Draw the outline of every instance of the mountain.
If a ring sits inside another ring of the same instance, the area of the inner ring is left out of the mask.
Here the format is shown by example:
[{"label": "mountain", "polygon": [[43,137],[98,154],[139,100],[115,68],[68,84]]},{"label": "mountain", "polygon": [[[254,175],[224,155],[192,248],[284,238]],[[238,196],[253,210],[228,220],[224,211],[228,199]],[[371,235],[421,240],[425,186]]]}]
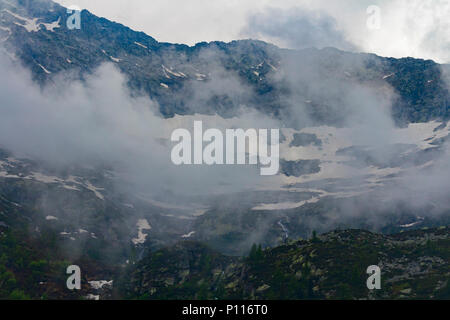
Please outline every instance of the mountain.
[{"label": "mountain", "polygon": [[[329,83],[342,82],[351,86],[355,83],[370,83],[379,87],[390,85],[398,96],[392,111],[394,117],[399,123],[424,122],[435,119],[449,120],[450,94],[443,78],[450,69],[430,61],[408,58],[401,59],[385,58],[370,54],[347,53],[331,48],[321,50],[309,49],[299,51],[282,49],[260,41],[248,40],[243,41],[200,43],[192,47],[159,42],[142,32],[136,32],[122,25],[96,16],[85,10],[81,11],[81,29],[69,30],[65,23],[70,15],[65,8],[46,0],[33,1],[31,5],[26,6],[27,1],[0,1],[0,24],[3,37],[2,44],[10,54],[19,59],[32,70],[35,79],[43,83],[51,81],[55,74],[68,69],[82,77],[104,62],[114,63],[129,79],[129,86],[138,92],[143,91],[159,103],[162,114],[169,117],[179,114],[191,114],[195,112],[231,116],[239,105],[244,104],[276,116],[295,108],[298,101],[313,101],[305,107],[316,122],[332,124],[340,123],[341,115],[345,108],[344,101],[339,101],[339,94],[328,100],[316,94],[311,86],[311,77],[320,82]],[[209,91],[208,81],[223,75],[223,71],[236,78],[249,89],[247,94],[237,94],[228,90],[211,91],[201,102],[195,95],[197,89]],[[295,93],[292,87],[291,81],[295,81]],[[306,76],[299,78],[298,73]],[[292,105],[294,96],[296,103]]]}]

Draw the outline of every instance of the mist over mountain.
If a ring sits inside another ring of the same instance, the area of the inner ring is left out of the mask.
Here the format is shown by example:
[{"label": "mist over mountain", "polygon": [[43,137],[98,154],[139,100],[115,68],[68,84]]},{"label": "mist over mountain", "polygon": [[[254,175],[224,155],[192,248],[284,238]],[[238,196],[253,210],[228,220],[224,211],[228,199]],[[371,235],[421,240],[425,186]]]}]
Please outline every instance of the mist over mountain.
[{"label": "mist over mountain", "polygon": [[[66,8],[47,0],[28,1],[0,0],[0,233],[15,246],[8,246],[8,259],[18,252],[34,252],[24,259],[31,265],[36,260],[47,260],[37,274],[46,279],[27,286],[18,266],[11,262],[6,269],[17,273],[16,281],[37,297],[54,289],[39,286],[38,282],[58,283],[57,270],[66,260],[88,266],[88,281],[115,278],[127,267],[137,264],[156,250],[188,240],[202,242],[219,252],[217,258],[222,267],[231,261],[221,255],[242,256],[248,253],[254,243],[272,247],[300,237],[309,238],[313,234],[353,228],[363,229],[386,234],[448,225],[450,217],[449,119],[450,115],[450,67],[429,60],[387,58],[368,53],[345,52],[331,47],[288,50],[257,40],[201,43],[191,46],[159,42],[150,36],[82,10],[80,29],[69,30],[66,23],[70,15]],[[261,177],[257,166],[175,166],[171,161],[171,134],[177,127],[192,130],[194,121],[200,121],[207,128],[280,129],[280,170],[276,176]],[[345,41],[334,34],[333,23],[324,20],[321,41]],[[291,40],[311,46],[322,44],[300,38]],[[251,20],[255,29],[266,18]],[[300,23],[312,23],[304,16]]]}]

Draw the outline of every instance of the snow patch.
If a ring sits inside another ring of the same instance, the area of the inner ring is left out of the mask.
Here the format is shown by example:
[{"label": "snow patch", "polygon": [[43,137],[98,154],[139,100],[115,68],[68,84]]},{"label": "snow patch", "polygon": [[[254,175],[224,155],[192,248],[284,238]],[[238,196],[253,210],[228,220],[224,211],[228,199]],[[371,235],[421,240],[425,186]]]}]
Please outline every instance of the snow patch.
[{"label": "snow patch", "polygon": [[43,66],[44,65],[38,64],[41,68],[46,74],[50,74],[52,73]]},{"label": "snow patch", "polygon": [[45,175],[41,173],[37,172],[32,172],[30,176],[34,180],[48,184],[55,183],[59,183],[63,181],[57,177]]},{"label": "snow patch", "polygon": [[181,78],[185,78],[187,76],[184,73],[180,72],[176,72],[171,69],[173,68],[168,68],[163,65],[162,64],[163,71],[166,77],[166,78],[170,78],[169,74],[173,76]]},{"label": "snow patch", "polygon": [[61,27],[60,25],[60,21],[61,19],[59,16],[58,20],[51,23],[42,23],[40,24],[44,25],[47,30],[51,32],[54,32],[54,30]]},{"label": "snow patch", "polygon": [[35,18],[31,19],[21,16],[12,12],[7,9],[3,9],[2,11],[6,12],[15,18],[23,22],[22,24],[20,23],[15,22],[16,25],[24,27],[28,32],[38,32],[39,30],[39,26],[42,25],[49,31],[54,32],[54,30],[61,27],[60,24],[61,19],[59,16],[58,20],[50,23],[44,23],[42,22],[38,23],[39,18]]},{"label": "snow patch", "polygon": [[267,63],[272,69],[273,71],[277,71],[278,69],[276,67],[269,63]]},{"label": "snow patch", "polygon": [[104,200],[104,197],[99,191],[105,190],[103,188],[99,188],[92,185],[89,181],[84,184],[86,184],[86,188],[91,191],[96,195],[96,197],[102,200]]},{"label": "snow patch", "polygon": [[113,57],[114,56],[110,56],[110,59],[115,62],[118,63],[122,60],[121,59]]},{"label": "snow patch", "polygon": [[415,222],[409,224],[401,225],[399,226],[402,228],[410,228],[415,226],[423,222],[424,218],[422,217],[417,217],[419,220]]},{"label": "snow patch", "polygon": [[5,38],[1,39],[0,39],[3,43],[4,42],[9,39],[9,36],[10,38],[12,32],[11,32],[10,28],[5,27],[1,26],[0,25],[0,30],[2,30],[8,32],[8,34]]},{"label": "snow patch", "polygon": [[344,198],[348,198],[361,195],[367,193],[367,190],[359,191],[337,192],[328,192],[321,190],[297,190],[300,192],[316,192],[321,194],[308,200],[297,202],[285,202],[265,204],[261,204],[252,208],[253,211],[268,211],[287,210],[296,209],[301,207],[307,204],[316,203],[322,198],[331,196],[337,199]]},{"label": "snow patch", "polygon": [[6,12],[15,18],[23,22],[23,24],[16,22],[13,23],[17,25],[23,27],[29,32],[35,32],[39,31],[39,26],[37,23],[38,18],[29,19],[14,13],[7,9],[3,9],[2,11]]},{"label": "snow patch", "polygon": [[193,215],[195,217],[199,217],[204,215],[209,209],[196,209]]},{"label": "snow patch", "polygon": [[4,171],[0,171],[0,177],[3,178],[12,178],[21,179],[22,177],[15,175],[11,175],[7,173],[9,172]]}]

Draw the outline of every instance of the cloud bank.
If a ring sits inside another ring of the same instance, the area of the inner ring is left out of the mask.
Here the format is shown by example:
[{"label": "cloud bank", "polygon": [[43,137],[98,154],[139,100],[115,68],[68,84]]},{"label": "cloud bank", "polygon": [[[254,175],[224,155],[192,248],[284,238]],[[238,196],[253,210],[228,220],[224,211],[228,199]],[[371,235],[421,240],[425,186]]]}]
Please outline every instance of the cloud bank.
[{"label": "cloud bank", "polygon": [[[217,116],[196,115],[166,119],[159,115],[159,106],[147,97],[131,95],[127,85],[127,78],[111,64],[104,64],[84,81],[73,80],[70,72],[58,74],[52,83],[42,88],[32,81],[29,71],[11,62],[9,57],[0,55],[0,94],[2,101],[0,108],[0,146],[13,152],[15,156],[40,160],[52,167],[63,169],[71,166],[110,167],[125,179],[127,183],[141,193],[160,192],[165,189],[175,193],[216,193],[242,190],[254,186],[260,181],[259,170],[254,166],[175,166],[170,159],[171,149],[174,145],[170,141],[171,132],[178,128],[185,128],[192,131],[194,120],[203,120],[205,128],[215,128],[222,130],[230,127],[237,128],[277,128],[277,121],[252,110],[243,109],[239,117],[226,120]],[[217,94],[219,85],[224,90],[233,90],[234,86],[224,88],[223,85],[233,81],[222,74],[223,78],[216,86],[212,82],[209,87],[197,91],[203,95]],[[198,95],[194,95],[194,102],[199,100]]]}]

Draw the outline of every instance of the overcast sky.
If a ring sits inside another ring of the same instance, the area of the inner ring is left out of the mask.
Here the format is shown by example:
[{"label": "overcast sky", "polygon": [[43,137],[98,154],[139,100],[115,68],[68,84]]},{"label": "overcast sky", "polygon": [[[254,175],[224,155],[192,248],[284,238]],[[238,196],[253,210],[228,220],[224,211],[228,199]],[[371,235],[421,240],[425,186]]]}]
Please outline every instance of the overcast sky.
[{"label": "overcast sky", "polygon": [[[237,39],[254,38],[268,41],[283,47],[295,48],[332,46],[347,50],[371,52],[385,56],[402,57],[409,56],[432,59],[441,62],[450,63],[450,0],[265,0],[55,0],[65,6],[76,5],[89,10],[97,15],[122,23],[136,30],[143,31],[160,41],[183,43],[191,45],[201,41],[211,41],[216,40],[229,41]],[[380,10],[379,23],[377,19],[377,10],[370,6],[377,6]]]}]

